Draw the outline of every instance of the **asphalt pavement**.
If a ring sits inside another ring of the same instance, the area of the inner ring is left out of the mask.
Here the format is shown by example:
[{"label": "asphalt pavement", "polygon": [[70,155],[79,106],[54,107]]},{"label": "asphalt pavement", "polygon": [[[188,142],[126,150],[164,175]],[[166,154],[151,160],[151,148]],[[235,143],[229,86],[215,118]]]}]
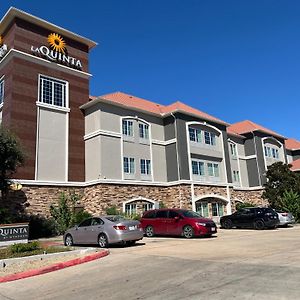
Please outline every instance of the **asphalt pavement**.
[{"label": "asphalt pavement", "polygon": [[261,231],[249,230],[220,230],[215,238],[199,238],[188,240],[181,238],[145,238],[134,247],[112,247],[110,255],[102,259],[51,273],[0,285],[0,299],[10,300],[45,299],[106,299],[237,299],[300,299],[300,225],[295,227]]}]

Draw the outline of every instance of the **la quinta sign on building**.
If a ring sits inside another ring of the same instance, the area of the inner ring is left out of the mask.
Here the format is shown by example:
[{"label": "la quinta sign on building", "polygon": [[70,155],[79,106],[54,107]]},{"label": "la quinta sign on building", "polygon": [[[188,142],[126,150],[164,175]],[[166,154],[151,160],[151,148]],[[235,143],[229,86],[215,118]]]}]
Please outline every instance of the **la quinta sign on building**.
[{"label": "la quinta sign on building", "polygon": [[49,60],[69,66],[78,69],[82,69],[82,64],[80,60],[70,56],[66,54],[66,44],[62,37],[56,33],[53,33],[49,34],[48,39],[49,47],[43,45],[39,47],[37,47],[31,46],[31,51],[35,54],[39,56],[41,56]]}]

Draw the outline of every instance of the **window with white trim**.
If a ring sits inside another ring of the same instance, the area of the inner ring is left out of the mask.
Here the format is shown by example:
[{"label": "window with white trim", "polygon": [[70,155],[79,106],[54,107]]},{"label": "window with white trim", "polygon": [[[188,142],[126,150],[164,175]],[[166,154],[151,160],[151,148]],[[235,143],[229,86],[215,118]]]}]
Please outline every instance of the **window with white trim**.
[{"label": "window with white trim", "polygon": [[141,174],[146,175],[150,175],[151,173],[151,161],[146,159],[141,159],[140,162],[140,166]]},{"label": "window with white trim", "polygon": [[236,149],[236,145],[231,143],[230,144],[230,152],[232,157],[236,157],[237,155]]},{"label": "window with white trim", "polygon": [[193,160],[192,161],[192,174],[200,176],[204,176],[205,175],[204,166],[204,162]]},{"label": "window with white trim", "polygon": [[205,144],[215,146],[216,144],[216,135],[213,133],[212,132],[204,131],[204,138]]},{"label": "window with white trim", "polygon": [[207,163],[208,172],[208,176],[213,177],[219,177],[219,164],[213,163]]},{"label": "window with white trim", "polygon": [[209,217],[209,212],[208,203],[206,202],[202,202],[198,201],[197,203],[196,201],[196,212],[200,213],[201,215],[201,216],[205,217]]},{"label": "window with white trim", "polygon": [[220,216],[220,217],[224,215],[224,204],[220,203],[213,203],[211,204],[212,206],[212,216],[216,217]]},{"label": "window with white trim", "polygon": [[279,159],[279,151],[278,149],[267,146],[264,146],[264,151],[265,157],[276,159]]},{"label": "window with white trim", "polygon": [[141,139],[149,139],[149,126],[147,124],[139,123],[139,135]]},{"label": "window with white trim", "polygon": [[128,136],[133,136],[133,121],[129,120],[122,120],[122,131],[123,135]]},{"label": "window with white trim", "polygon": [[39,92],[40,90],[39,102],[50,105],[61,107],[67,107],[67,82],[51,78],[44,76],[40,76],[39,83]]},{"label": "window with white trim", "polygon": [[233,182],[239,182],[240,181],[239,172],[240,171],[233,170]]},{"label": "window with white trim", "polygon": [[136,203],[127,203],[129,204],[125,204],[125,214],[128,215],[136,214],[137,208],[137,207]]},{"label": "window with white trim", "polygon": [[201,130],[199,129],[194,128],[190,127],[189,128],[189,138],[191,142],[194,142],[201,143],[202,140],[201,135]]},{"label": "window with white trim", "polygon": [[155,208],[153,203],[147,202],[145,202],[142,204],[143,212],[146,211],[151,210]]},{"label": "window with white trim", "polygon": [[0,106],[4,101],[4,80],[3,77],[0,81]]},{"label": "window with white trim", "polygon": [[123,165],[124,163],[123,169],[124,167],[124,173],[127,174],[134,174],[135,172],[135,165],[134,158],[124,157],[123,160]]}]

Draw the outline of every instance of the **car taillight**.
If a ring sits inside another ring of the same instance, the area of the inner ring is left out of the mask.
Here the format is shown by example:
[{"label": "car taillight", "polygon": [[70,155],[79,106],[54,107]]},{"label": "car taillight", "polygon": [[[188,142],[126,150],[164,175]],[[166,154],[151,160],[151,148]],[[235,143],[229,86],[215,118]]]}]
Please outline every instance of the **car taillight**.
[{"label": "car taillight", "polygon": [[115,225],[114,227],[113,225],[114,229],[119,230],[125,230],[128,228],[124,225]]}]

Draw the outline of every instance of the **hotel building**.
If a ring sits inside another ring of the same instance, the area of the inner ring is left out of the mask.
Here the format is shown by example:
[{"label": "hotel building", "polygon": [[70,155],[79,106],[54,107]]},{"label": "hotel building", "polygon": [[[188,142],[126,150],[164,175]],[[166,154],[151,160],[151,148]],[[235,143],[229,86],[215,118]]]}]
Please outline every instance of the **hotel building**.
[{"label": "hotel building", "polygon": [[48,215],[50,204],[56,201],[62,191],[72,189],[83,195],[80,204],[91,213],[100,214],[113,205],[128,213],[138,213],[158,206],[162,202],[165,206],[187,208],[199,211],[203,216],[213,217],[217,222],[221,215],[231,213],[237,202],[250,202],[254,204],[268,205],[261,197],[266,171],[269,165],[278,161],[291,164],[294,171],[300,171],[300,142],[283,136],[250,121],[231,124],[180,102],[164,105],[120,92],[95,97],[89,96],[89,51],[96,46],[95,42],[17,9],[11,8],[0,21],[0,123],[14,131],[21,141],[27,155],[26,163],[13,177],[24,186],[21,191],[10,191],[10,206],[17,208],[21,207],[27,212]]}]

